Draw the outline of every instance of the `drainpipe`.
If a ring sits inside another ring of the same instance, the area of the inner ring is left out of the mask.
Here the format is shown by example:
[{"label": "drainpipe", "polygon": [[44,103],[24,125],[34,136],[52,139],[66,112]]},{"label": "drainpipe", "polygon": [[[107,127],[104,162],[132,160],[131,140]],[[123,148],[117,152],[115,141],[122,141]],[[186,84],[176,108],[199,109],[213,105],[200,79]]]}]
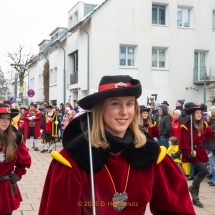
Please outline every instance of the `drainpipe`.
[{"label": "drainpipe", "polygon": [[80,26],[85,33],[86,33],[88,37],[87,44],[87,95],[89,95],[90,94],[89,89],[89,74],[90,76],[89,71],[89,34],[84,28],[81,24]]},{"label": "drainpipe", "polygon": [[64,96],[64,104],[66,104],[66,74],[65,63],[66,53],[65,49],[64,49],[59,41],[56,41],[59,46],[61,47],[64,52],[64,81],[63,86],[64,84],[63,88]]},{"label": "drainpipe", "polygon": [[206,104],[206,74],[207,70],[206,72],[206,66],[204,69],[204,104]]}]

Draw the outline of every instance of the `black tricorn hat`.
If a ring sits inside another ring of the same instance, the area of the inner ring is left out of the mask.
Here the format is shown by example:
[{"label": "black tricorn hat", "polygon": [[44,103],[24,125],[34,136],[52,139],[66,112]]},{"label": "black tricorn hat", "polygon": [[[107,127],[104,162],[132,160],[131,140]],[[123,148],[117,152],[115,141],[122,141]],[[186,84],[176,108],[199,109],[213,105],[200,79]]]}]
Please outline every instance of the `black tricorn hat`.
[{"label": "black tricorn hat", "polygon": [[102,100],[113,97],[117,97],[134,96],[137,98],[139,98],[142,92],[142,89],[140,81],[131,77],[127,75],[119,75],[115,76],[103,76],[99,84],[98,91],[97,93],[87,96],[79,101],[78,104],[79,102],[80,107],[86,110],[91,110],[95,104]]},{"label": "black tricorn hat", "polygon": [[144,110],[145,111],[149,112],[150,110],[151,109],[145,106],[146,105],[141,105],[140,108],[140,112],[141,114]]},{"label": "black tricorn hat", "polygon": [[160,104],[164,104],[168,106],[169,106],[169,103],[166,101],[164,101]]},{"label": "black tricorn hat", "polygon": [[11,116],[11,118],[13,118],[19,114],[19,111],[16,109],[11,109],[6,105],[1,103],[0,106],[0,115],[3,114],[10,114]]},{"label": "black tricorn hat", "polygon": [[27,108],[23,106],[22,107],[21,105],[20,110],[22,109],[27,110]]},{"label": "black tricorn hat", "polygon": [[53,106],[49,105],[48,105],[44,108],[49,108],[53,109]]},{"label": "black tricorn hat", "polygon": [[37,107],[37,104],[35,103],[30,103],[30,106],[34,106],[36,110]]},{"label": "black tricorn hat", "polygon": [[194,106],[193,107],[186,110],[185,112],[188,116],[189,115],[196,111],[197,110],[201,110],[202,111],[206,108],[199,105],[196,105]]}]

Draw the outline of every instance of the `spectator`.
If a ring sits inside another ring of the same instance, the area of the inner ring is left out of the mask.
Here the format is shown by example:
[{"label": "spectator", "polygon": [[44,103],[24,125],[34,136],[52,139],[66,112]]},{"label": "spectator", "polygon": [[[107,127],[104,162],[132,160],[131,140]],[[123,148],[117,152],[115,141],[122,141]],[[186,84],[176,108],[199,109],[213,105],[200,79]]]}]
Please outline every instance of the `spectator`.
[{"label": "spectator", "polygon": [[151,105],[151,109],[150,113],[152,120],[156,122],[158,125],[158,120],[159,116],[158,112],[158,108],[160,104],[161,103],[157,101],[153,101]]},{"label": "spectator", "polygon": [[71,111],[72,109],[73,111],[73,107],[72,107],[70,102],[67,102],[66,105],[66,107],[69,107]]},{"label": "spectator", "polygon": [[75,110],[71,110],[69,111],[70,115],[69,122],[70,122],[74,119],[76,115],[76,111]]},{"label": "spectator", "polygon": [[163,104],[159,106],[158,110],[159,116],[158,125],[160,133],[158,137],[158,144],[161,146],[165,146],[167,149],[169,145],[168,143],[168,140],[171,134],[171,130],[172,128],[171,123],[171,119],[169,115],[167,113],[167,105]]},{"label": "spectator", "polygon": [[181,111],[178,109],[176,109],[173,114],[172,125],[171,136],[175,136],[180,142],[180,124],[178,119],[181,114]]},{"label": "spectator", "polygon": [[74,109],[77,114],[79,112],[78,108],[78,104],[77,100],[73,100],[74,105]]},{"label": "spectator", "polygon": [[179,99],[181,100],[177,100],[176,103],[176,109],[174,110],[182,110],[183,108],[183,107],[185,100],[183,99]]}]

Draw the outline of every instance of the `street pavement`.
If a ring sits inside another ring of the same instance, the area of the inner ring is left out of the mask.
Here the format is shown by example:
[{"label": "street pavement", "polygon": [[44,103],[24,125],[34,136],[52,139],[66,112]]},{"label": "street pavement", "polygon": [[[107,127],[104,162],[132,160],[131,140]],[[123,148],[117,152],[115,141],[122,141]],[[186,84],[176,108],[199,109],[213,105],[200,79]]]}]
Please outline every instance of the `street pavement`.
[{"label": "street pavement", "polygon": [[[46,175],[50,163],[52,159],[49,153],[42,153],[35,151],[30,147],[30,152],[32,160],[32,165],[30,169],[28,169],[26,175],[23,176],[22,180],[18,182],[19,187],[22,195],[23,201],[20,206],[18,210],[13,212],[13,215],[37,215],[38,213],[41,196]],[[204,208],[200,209],[201,208],[194,207],[197,215],[215,215],[215,187],[212,187],[207,184],[207,178],[201,183],[200,196],[201,201],[204,205]],[[62,149],[62,143],[58,142],[56,146],[56,150],[59,151]],[[149,208],[148,206],[145,215],[151,215]],[[43,148],[41,143],[39,146],[40,152]],[[189,185],[192,182],[188,182]],[[32,142],[30,145],[32,146]],[[162,199],[162,193],[161,196]]]}]

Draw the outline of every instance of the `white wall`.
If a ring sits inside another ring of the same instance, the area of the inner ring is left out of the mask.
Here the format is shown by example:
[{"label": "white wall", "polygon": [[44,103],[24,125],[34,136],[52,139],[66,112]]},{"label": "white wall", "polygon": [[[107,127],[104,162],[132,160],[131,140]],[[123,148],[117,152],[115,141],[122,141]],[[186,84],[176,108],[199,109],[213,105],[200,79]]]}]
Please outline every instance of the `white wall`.
[{"label": "white wall", "polygon": [[[141,104],[146,104],[147,96],[157,93],[159,101],[168,100],[173,110],[177,99],[184,99],[187,101],[203,102],[203,86],[193,86],[193,80],[194,54],[194,50],[208,50],[208,67],[215,67],[215,62],[211,60],[215,57],[214,36],[215,32],[212,31],[212,9],[215,9],[215,3],[213,0],[207,1],[183,1],[161,0],[156,2],[168,4],[167,8],[168,16],[168,26],[152,26],[152,1],[146,1],[138,0],[134,1],[126,0],[120,0],[116,1],[110,0],[95,13],[91,19],[92,32],[91,39],[91,71],[93,71],[91,82],[91,88],[95,88],[103,75],[128,74],[135,78],[141,79],[143,90],[141,98],[139,100]],[[136,66],[133,68],[123,68],[119,66],[119,44],[137,45],[136,53]],[[168,51],[168,65],[166,70],[151,69],[152,47],[166,47]],[[177,5],[181,5],[188,6],[193,8],[193,28],[189,29],[177,28]],[[198,87],[198,91],[189,88]],[[189,90],[184,89],[188,86]]]}]

